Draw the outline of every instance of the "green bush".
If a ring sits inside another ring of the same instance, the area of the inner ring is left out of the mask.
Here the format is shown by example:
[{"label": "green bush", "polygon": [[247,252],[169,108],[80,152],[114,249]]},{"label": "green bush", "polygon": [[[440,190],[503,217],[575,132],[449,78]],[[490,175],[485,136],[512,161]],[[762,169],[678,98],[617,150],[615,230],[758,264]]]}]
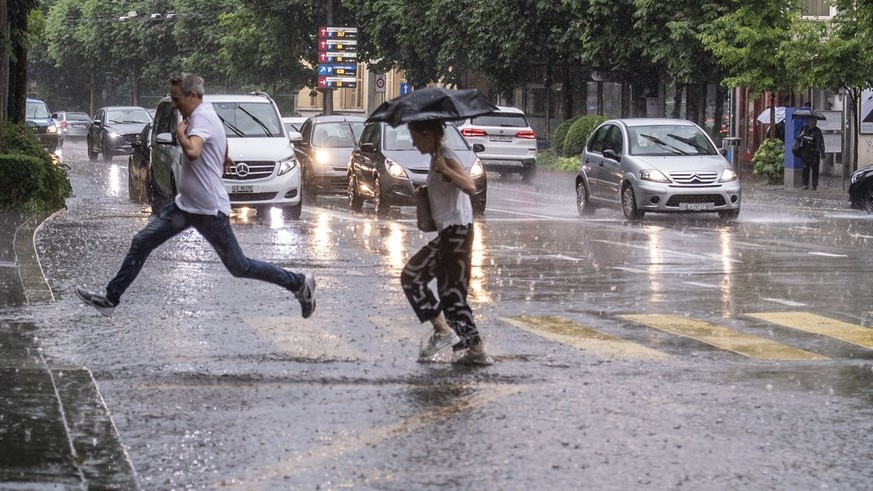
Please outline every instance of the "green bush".
[{"label": "green bush", "polygon": [[32,211],[53,211],[65,207],[65,198],[71,195],[72,189],[67,176],[67,166],[53,158],[44,148],[31,129],[24,124],[14,124],[6,121],[2,126],[0,137],[3,152],[0,156],[0,207],[14,209]]},{"label": "green bush", "polygon": [[553,132],[550,139],[550,150],[555,150],[555,153],[560,154],[562,153],[566,136],[571,126],[579,118],[571,118],[561,123]]},{"label": "green bush", "polygon": [[782,141],[778,139],[772,138],[766,140],[759,146],[752,159],[753,171],[753,175],[762,175],[766,177],[770,183],[780,183],[784,178],[784,145]]},{"label": "green bush", "polygon": [[565,137],[562,154],[567,157],[580,155],[584,147],[586,142],[595,128],[606,120],[604,116],[588,115],[577,118],[570,127]]}]

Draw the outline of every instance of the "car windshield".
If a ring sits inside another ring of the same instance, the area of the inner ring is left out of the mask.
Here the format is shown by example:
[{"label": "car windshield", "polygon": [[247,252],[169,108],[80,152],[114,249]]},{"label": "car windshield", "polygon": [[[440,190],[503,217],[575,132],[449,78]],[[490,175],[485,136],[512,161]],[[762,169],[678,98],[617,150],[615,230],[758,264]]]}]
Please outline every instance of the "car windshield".
[{"label": "car windshield", "polygon": [[108,123],[113,124],[138,123],[147,123],[152,121],[151,116],[143,109],[112,109],[107,111],[107,114],[106,118]]},{"label": "car windshield", "polygon": [[332,148],[353,148],[359,139],[364,127],[364,122],[323,122],[315,125],[313,130],[312,143],[314,146]]},{"label": "car windshield", "polygon": [[66,115],[66,119],[68,120],[83,121],[90,121],[90,117],[87,114],[83,113],[67,113]]},{"label": "car windshield", "polygon": [[286,122],[287,123],[283,123],[285,128],[287,132],[295,131],[299,132],[301,130],[300,129],[298,125],[294,123],[290,123]]},{"label": "car windshield", "polygon": [[50,113],[49,112],[46,104],[42,102],[26,102],[26,118],[33,119],[46,119],[50,117]]},{"label": "car windshield", "polygon": [[684,125],[649,125],[647,126],[633,126],[628,128],[628,135],[630,139],[630,154],[644,156],[675,155],[714,155],[718,153],[707,137],[696,126]]},{"label": "car windshield", "polygon": [[[385,125],[384,128],[384,149],[388,151],[418,150],[412,144],[412,138],[408,126],[404,124],[395,128]],[[451,149],[457,151],[468,151],[469,147],[465,140],[454,126],[450,125],[445,125],[445,145]]]},{"label": "car windshield", "polygon": [[213,107],[225,126],[228,138],[278,137],[282,137],[283,133],[280,119],[272,104],[265,102],[247,102],[243,103],[229,102],[220,103],[216,102]]},{"label": "car windshield", "polygon": [[515,113],[497,113],[495,112],[471,118],[471,124],[477,126],[506,127],[517,127],[524,128],[529,126],[525,116],[523,114]]}]

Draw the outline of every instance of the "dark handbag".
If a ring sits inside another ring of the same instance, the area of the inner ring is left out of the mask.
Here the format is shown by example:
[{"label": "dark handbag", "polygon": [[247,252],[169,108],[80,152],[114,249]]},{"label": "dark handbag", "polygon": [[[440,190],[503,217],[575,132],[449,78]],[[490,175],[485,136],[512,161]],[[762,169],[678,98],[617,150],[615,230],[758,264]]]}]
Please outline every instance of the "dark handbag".
[{"label": "dark handbag", "polygon": [[419,230],[426,232],[433,232],[437,231],[437,227],[432,217],[427,186],[421,186],[416,191],[416,201],[417,223]]},{"label": "dark handbag", "polygon": [[795,140],[792,146],[792,154],[798,157],[802,157],[804,144],[804,136],[802,132]]}]

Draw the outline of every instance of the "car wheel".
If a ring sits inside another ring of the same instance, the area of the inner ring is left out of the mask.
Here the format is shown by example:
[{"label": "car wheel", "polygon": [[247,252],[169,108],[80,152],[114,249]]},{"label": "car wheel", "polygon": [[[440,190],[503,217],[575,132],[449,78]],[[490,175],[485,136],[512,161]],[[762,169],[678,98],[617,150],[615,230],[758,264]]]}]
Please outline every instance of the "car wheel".
[{"label": "car wheel", "polygon": [[390,211],[390,207],[387,202],[384,198],[381,188],[380,180],[377,176],[374,182],[374,196],[373,198],[374,206],[377,216],[383,216],[387,215]]},{"label": "car wheel", "polygon": [[593,205],[591,204],[589,195],[584,183],[581,179],[577,184],[576,189],[576,200],[577,210],[580,216],[590,215],[594,213],[595,209]]},{"label": "car wheel", "polygon": [[537,172],[536,167],[532,167],[522,171],[521,176],[522,181],[527,182],[532,182],[536,176]]},{"label": "car wheel", "polygon": [[864,187],[861,189],[859,202],[860,206],[864,210],[869,213],[873,213],[873,180],[868,181],[870,182],[865,183]]},{"label": "car wheel", "polygon": [[89,137],[87,141],[87,150],[88,156],[90,161],[96,161],[98,156],[97,152],[93,151],[93,144]]},{"label": "car wheel", "polygon": [[626,184],[622,191],[621,198],[623,211],[626,218],[630,220],[635,220],[642,219],[644,215],[644,212],[638,209],[636,204],[635,197],[632,185]]},{"label": "car wheel", "polygon": [[485,215],[487,196],[485,190],[475,197],[472,201],[472,209],[474,216],[479,217]]},{"label": "car wheel", "polygon": [[301,216],[303,203],[302,200],[298,204],[288,207],[283,208],[283,214],[285,218],[293,220],[299,220]]},{"label": "car wheel", "polygon": [[317,190],[313,183],[311,182],[305,167],[301,167],[301,183],[302,201],[309,205],[315,204],[317,196]]},{"label": "car wheel", "polygon": [[741,209],[735,209],[733,210],[727,210],[719,211],[718,214],[721,219],[730,220],[738,218]]},{"label": "car wheel", "polygon": [[358,194],[357,190],[357,186],[355,178],[351,175],[349,175],[348,180],[348,202],[350,210],[354,212],[360,212],[362,208],[363,202],[362,197]]},{"label": "car wheel", "polygon": [[111,162],[113,157],[111,146],[109,145],[104,141],[102,144],[101,148],[101,152],[103,156],[104,161],[109,162]]},{"label": "car wheel", "polygon": [[135,166],[128,162],[128,194],[130,200],[140,202],[144,193],[142,189],[137,189],[134,181],[139,180],[139,176],[134,176],[137,174]]}]

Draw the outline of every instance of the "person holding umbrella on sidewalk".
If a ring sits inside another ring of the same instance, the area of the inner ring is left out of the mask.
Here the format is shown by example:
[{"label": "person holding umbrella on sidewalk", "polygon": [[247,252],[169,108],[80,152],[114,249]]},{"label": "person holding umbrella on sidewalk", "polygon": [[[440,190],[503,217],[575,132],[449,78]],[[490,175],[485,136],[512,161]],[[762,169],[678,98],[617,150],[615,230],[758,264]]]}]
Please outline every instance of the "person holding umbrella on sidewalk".
[{"label": "person holding umbrella on sidewalk", "polygon": [[803,190],[811,189],[816,190],[818,185],[820,161],[825,158],[825,145],[823,135],[821,131],[817,126],[817,119],[824,119],[824,116],[817,112],[802,109],[795,112],[793,118],[805,120],[806,124],[798,135],[797,140],[801,142],[798,156],[802,162],[802,170],[801,177]]},{"label": "person holding umbrella on sidewalk", "polygon": [[[466,300],[470,278],[473,238],[473,217],[471,197],[477,191],[474,182],[465,172],[456,154],[444,144],[445,121],[470,117],[491,112],[498,109],[476,90],[453,90],[437,88],[424,88],[384,103],[370,116],[367,121],[383,121],[395,126],[408,122],[413,144],[420,152],[431,156],[427,182],[429,204],[438,235],[409,259],[401,273],[401,285],[413,309],[421,322],[430,321],[434,330],[419,355],[419,361],[429,361],[441,350],[451,347],[456,351],[467,350],[457,363],[476,365],[492,365],[494,360],[485,350],[485,344],[474,321],[472,310]],[[428,285],[433,279],[437,280],[438,299]]]}]

